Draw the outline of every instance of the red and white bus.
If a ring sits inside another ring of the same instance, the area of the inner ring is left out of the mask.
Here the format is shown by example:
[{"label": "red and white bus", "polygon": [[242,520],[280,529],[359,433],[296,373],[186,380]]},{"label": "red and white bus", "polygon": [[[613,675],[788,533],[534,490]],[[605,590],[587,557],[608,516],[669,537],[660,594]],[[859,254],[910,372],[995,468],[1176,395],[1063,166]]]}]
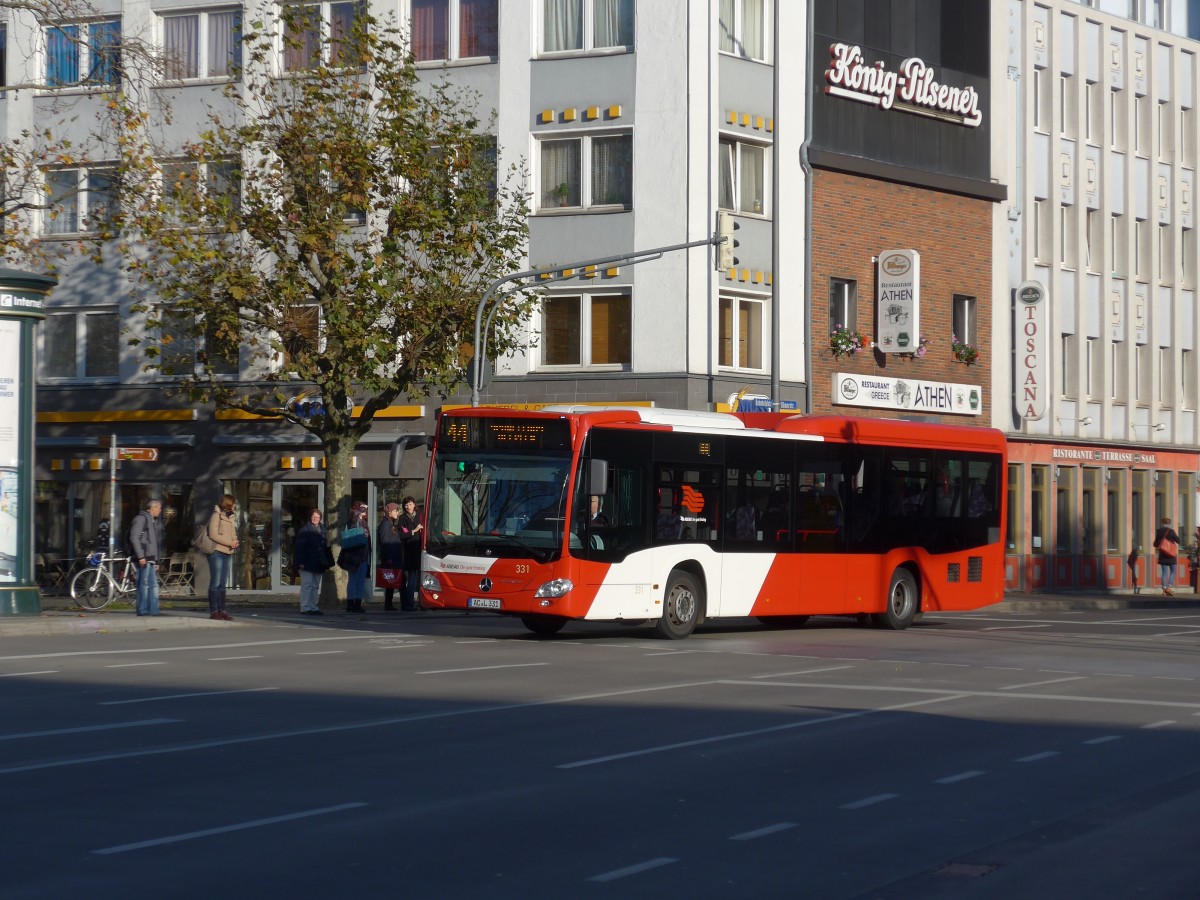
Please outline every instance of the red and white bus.
[{"label": "red and white bus", "polygon": [[903,629],[921,612],[971,609],[1002,600],[1006,441],[999,430],[879,419],[761,413],[731,414],[648,408],[562,406],[532,412],[500,408],[458,409],[441,413],[433,446],[427,501],[421,596],[425,608],[485,610],[517,616],[536,634],[554,634],[573,618],[634,623],[651,621],[664,638],[684,638],[701,622],[726,617],[757,617],[766,623],[799,624],[812,615],[861,616],[882,628]]}]

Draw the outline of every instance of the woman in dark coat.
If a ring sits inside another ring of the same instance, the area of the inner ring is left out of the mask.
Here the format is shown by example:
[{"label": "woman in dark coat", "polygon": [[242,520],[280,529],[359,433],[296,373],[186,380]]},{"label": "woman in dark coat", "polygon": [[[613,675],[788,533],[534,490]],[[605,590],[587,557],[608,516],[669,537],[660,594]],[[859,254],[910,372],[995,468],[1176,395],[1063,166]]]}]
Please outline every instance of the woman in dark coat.
[{"label": "woman in dark coat", "polygon": [[1173,597],[1173,590],[1177,561],[1177,555],[1168,551],[1161,546],[1164,540],[1172,541],[1177,547],[1180,540],[1178,534],[1171,528],[1171,521],[1170,517],[1163,517],[1159,527],[1156,531],[1153,546],[1158,550],[1158,563],[1161,573],[1161,579],[1164,595]]},{"label": "woman in dark coat", "polygon": [[351,548],[342,548],[337,561],[338,566],[348,572],[346,613],[364,613],[363,602],[364,590],[367,574],[370,570],[372,554],[372,544],[367,519],[367,506],[360,501],[356,501],[352,508],[349,520],[349,526],[356,526],[363,529],[366,539],[362,546]]},{"label": "woman in dark coat", "polygon": [[416,502],[410,495],[403,499],[403,511],[399,517],[398,523],[404,547],[404,584],[402,596],[402,609],[409,611],[420,611],[419,591],[420,585],[421,543],[422,524],[416,510]]},{"label": "woman in dark coat", "polygon": [[[400,515],[400,506],[392,501],[385,505],[385,515],[377,527],[376,542],[379,555],[378,568],[393,570],[400,574],[404,568],[404,551],[403,536],[398,522]],[[401,596],[402,604],[404,595],[401,581],[394,585],[390,583],[384,585],[384,611],[394,611],[393,597],[396,586],[400,586],[402,591]]]},{"label": "woman in dark coat", "polygon": [[294,550],[294,560],[301,580],[300,601],[301,613],[309,615],[322,615],[318,602],[323,574],[327,567],[327,557],[328,547],[326,530],[322,522],[322,511],[314,508],[310,513],[309,521],[297,533]]}]

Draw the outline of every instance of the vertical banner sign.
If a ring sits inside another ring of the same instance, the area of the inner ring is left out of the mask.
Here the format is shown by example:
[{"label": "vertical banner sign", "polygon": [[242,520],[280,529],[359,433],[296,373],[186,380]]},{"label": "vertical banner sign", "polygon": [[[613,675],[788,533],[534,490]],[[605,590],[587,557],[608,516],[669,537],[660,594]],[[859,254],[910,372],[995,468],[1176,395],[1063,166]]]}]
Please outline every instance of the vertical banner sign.
[{"label": "vertical banner sign", "polygon": [[920,255],[916,250],[888,250],[879,255],[877,279],[876,338],[877,349],[884,353],[914,353],[920,347],[919,309]]},{"label": "vertical banner sign", "polygon": [[16,579],[16,567],[20,494],[18,477],[21,420],[20,409],[21,385],[21,323],[17,321],[0,321],[0,583],[14,583]]},{"label": "vertical banner sign", "polygon": [[1046,412],[1049,368],[1048,349],[1048,305],[1045,287],[1038,281],[1027,281],[1018,286],[1015,297],[1014,321],[1016,382],[1014,399],[1019,418],[1030,421],[1042,419]]}]

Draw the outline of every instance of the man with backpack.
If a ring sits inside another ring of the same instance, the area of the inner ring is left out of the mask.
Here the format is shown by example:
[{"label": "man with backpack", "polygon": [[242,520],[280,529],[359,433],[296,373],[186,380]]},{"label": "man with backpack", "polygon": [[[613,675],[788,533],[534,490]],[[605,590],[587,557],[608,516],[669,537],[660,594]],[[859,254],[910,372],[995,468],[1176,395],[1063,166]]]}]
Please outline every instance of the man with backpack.
[{"label": "man with backpack", "polygon": [[136,615],[160,615],[157,569],[161,556],[163,533],[160,515],[162,507],[161,500],[152,499],[147,502],[145,509],[134,517],[129,530],[129,550],[137,565]]}]

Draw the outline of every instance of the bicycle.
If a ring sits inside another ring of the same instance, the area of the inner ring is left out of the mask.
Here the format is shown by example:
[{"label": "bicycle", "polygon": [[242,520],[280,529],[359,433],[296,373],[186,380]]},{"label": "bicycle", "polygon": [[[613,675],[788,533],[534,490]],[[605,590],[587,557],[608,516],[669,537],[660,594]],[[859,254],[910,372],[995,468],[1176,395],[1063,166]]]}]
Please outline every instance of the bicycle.
[{"label": "bicycle", "polygon": [[[87,558],[86,566],[74,575],[70,583],[70,594],[75,603],[84,610],[97,611],[104,609],[119,595],[123,597],[136,591],[137,579],[137,567],[133,558],[121,557],[108,557],[103,551],[90,554]],[[114,575],[109,564],[125,562],[119,578]]]}]

